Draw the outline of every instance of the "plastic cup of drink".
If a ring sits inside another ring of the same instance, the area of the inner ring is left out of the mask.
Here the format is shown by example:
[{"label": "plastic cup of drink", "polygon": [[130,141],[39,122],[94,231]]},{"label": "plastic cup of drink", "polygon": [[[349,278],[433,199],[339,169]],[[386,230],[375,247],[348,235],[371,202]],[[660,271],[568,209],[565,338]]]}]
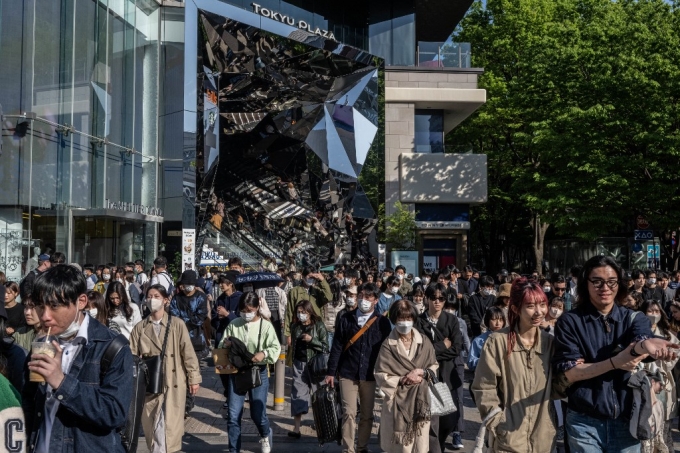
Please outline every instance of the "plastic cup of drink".
[{"label": "plastic cup of drink", "polygon": [[[46,337],[42,337],[32,342],[31,355],[42,354],[46,355],[50,357],[55,357],[56,353],[56,347],[52,343],[52,341],[56,341],[58,339],[54,336]],[[33,371],[30,371],[29,376],[30,382],[37,382],[42,383],[46,381],[43,376]]]}]

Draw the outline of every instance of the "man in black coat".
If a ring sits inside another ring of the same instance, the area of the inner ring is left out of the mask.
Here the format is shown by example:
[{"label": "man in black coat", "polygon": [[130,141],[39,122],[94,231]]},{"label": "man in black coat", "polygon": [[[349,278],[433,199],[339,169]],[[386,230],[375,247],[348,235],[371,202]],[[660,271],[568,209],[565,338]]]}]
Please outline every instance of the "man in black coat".
[{"label": "man in black coat", "polygon": [[431,340],[434,347],[439,366],[438,373],[439,380],[445,383],[451,392],[458,411],[446,416],[440,417],[432,417],[430,431],[430,452],[444,452],[446,439],[459,426],[459,420],[463,418],[463,380],[457,369],[456,360],[460,355],[463,348],[463,339],[458,319],[455,315],[445,312],[444,307],[447,300],[446,293],[446,287],[442,284],[437,284],[428,287],[425,294],[428,308],[421,316],[416,327],[423,336]]},{"label": "man in black coat", "polygon": [[485,313],[488,308],[494,305],[496,299],[495,295],[493,278],[489,276],[484,276],[480,281],[481,289],[480,293],[473,295],[469,300],[466,311],[470,322],[470,327],[473,338],[482,334],[481,327]]}]

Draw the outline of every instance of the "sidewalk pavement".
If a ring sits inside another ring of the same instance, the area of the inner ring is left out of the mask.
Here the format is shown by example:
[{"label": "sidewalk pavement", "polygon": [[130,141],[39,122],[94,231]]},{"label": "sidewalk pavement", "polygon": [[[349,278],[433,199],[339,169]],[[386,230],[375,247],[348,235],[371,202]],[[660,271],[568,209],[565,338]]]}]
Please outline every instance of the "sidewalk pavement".
[{"label": "sidewalk pavement", "polygon": [[[228,449],[226,410],[222,406],[225,401],[222,384],[209,358],[209,363],[201,361],[203,381],[195,401],[195,406],[185,424],[185,435],[183,439],[182,452],[199,452],[203,453],[224,452]],[[275,375],[271,374],[267,412],[274,435],[272,453],[308,453],[326,452],[339,453],[343,450],[336,443],[319,446],[315,432],[312,428],[313,417],[311,412],[303,416],[302,439],[292,439],[287,436],[287,432],[293,429],[293,420],[290,414],[290,389],[292,378],[286,375],[286,384],[284,410],[280,411],[273,411],[273,396]],[[464,447],[460,452],[471,452],[481,423],[479,413],[471,399],[466,384],[464,404],[465,432],[462,433]],[[260,453],[259,432],[250,418],[248,402],[243,412],[242,431],[242,453]],[[380,452],[378,437],[378,429],[380,424],[381,398],[375,398],[373,433],[369,447],[372,452]],[[145,440],[142,436],[139,441],[138,453],[149,453]],[[680,436],[674,423],[673,434],[676,450],[680,449]],[[454,452],[448,438],[447,452]]]}]

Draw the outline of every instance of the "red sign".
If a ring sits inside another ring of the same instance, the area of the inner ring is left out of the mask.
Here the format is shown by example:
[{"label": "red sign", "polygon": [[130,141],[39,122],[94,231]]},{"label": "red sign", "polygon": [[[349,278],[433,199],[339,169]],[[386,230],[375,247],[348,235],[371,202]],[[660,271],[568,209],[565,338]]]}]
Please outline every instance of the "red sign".
[{"label": "red sign", "polygon": [[650,225],[646,218],[644,216],[640,215],[636,217],[636,221],[637,229],[648,229]]}]

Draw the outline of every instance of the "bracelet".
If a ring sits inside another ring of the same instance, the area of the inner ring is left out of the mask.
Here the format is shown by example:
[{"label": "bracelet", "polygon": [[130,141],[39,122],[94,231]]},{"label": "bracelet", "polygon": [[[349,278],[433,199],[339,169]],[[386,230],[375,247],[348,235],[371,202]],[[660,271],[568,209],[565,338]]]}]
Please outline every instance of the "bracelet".
[{"label": "bracelet", "polygon": [[[642,355],[643,354],[638,353],[635,351],[635,347],[636,347],[638,343],[637,343],[631,348],[630,352],[631,356],[636,357],[638,357]],[[644,351],[644,346],[643,349]]]},{"label": "bracelet", "polygon": [[612,358],[610,357],[609,359],[612,366],[614,370],[617,369],[614,363],[613,362]]},{"label": "bracelet", "polygon": [[644,348],[644,343],[647,339],[643,340],[640,342],[641,348],[642,346],[643,351],[647,351],[645,347]]}]

